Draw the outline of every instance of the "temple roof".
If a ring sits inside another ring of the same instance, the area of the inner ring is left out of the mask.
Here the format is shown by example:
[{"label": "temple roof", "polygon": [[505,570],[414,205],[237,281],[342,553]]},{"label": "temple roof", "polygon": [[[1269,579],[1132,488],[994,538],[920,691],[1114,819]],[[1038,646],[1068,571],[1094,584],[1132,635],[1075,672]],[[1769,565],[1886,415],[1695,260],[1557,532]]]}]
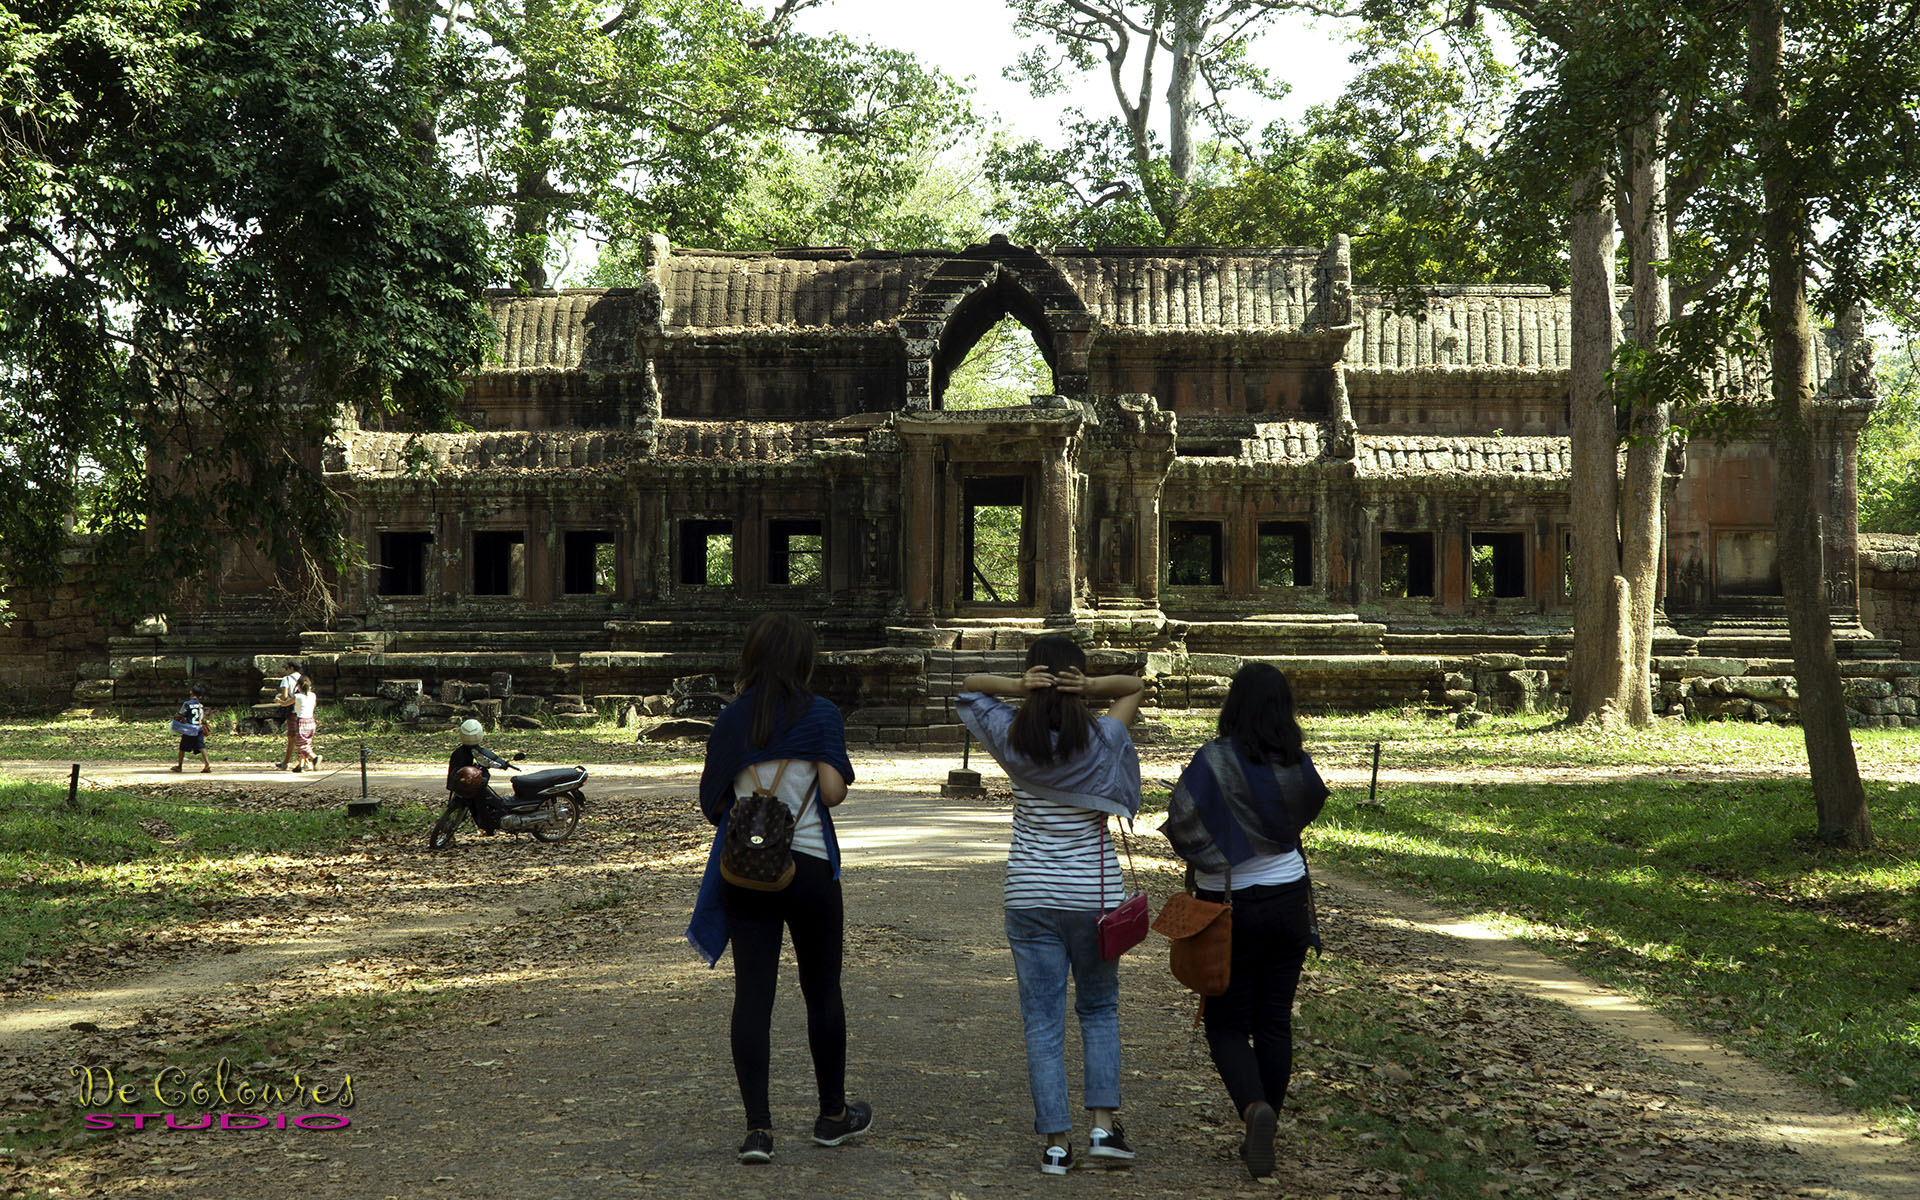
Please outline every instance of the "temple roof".
[{"label": "temple roof", "polygon": [[1570,449],[1567,437],[1476,436],[1445,437],[1360,434],[1355,440],[1355,472],[1358,477],[1443,476],[1565,478],[1570,470]]},{"label": "temple roof", "polygon": [[[668,248],[652,263],[654,286],[489,296],[488,303],[500,335],[499,356],[485,371],[530,372],[617,368],[635,360],[637,338],[648,329],[661,336],[886,336],[922,298],[953,291],[953,280],[994,273],[1034,290],[1045,286],[1072,291],[1094,319],[1094,334],[1164,335],[1300,333],[1351,324],[1344,359],[1348,372],[1383,380],[1429,372],[1514,378],[1565,373],[1570,367],[1572,328],[1569,294],[1536,285],[1426,288],[1424,313],[1396,313],[1386,290],[1348,287],[1340,248],[1066,248],[1041,252],[996,241],[960,252],[811,249],[747,252]],[[1815,368],[1823,396],[1848,394],[1831,337],[1814,338]]]},{"label": "temple roof", "polygon": [[1392,294],[1376,289],[1354,289],[1353,330],[1344,359],[1349,369],[1390,371],[1490,367],[1526,370],[1566,371],[1570,359],[1572,332],[1569,295],[1538,286],[1428,288],[1425,315],[1395,313],[1388,305]]}]

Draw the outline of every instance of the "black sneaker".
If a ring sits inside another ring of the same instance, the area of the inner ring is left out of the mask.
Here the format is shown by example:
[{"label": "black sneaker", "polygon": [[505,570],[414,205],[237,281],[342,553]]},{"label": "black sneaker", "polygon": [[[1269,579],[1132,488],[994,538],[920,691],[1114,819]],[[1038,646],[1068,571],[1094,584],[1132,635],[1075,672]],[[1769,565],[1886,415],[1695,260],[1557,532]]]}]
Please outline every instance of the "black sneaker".
[{"label": "black sneaker", "polygon": [[1263,1102],[1252,1105],[1246,1117],[1246,1135],[1240,1152],[1252,1178],[1263,1178],[1273,1175],[1275,1167],[1274,1139],[1277,1123],[1277,1114],[1271,1106]]},{"label": "black sneaker", "polygon": [[846,1103],[844,1114],[837,1118],[822,1116],[817,1118],[814,1127],[813,1140],[820,1146],[837,1146],[867,1131],[872,1125],[871,1105],[864,1101],[857,1100]]},{"label": "black sneaker", "polygon": [[1088,1158],[1109,1160],[1109,1165],[1120,1165],[1135,1159],[1135,1153],[1125,1141],[1124,1131],[1119,1122],[1114,1121],[1111,1130],[1095,1127],[1089,1132]]},{"label": "black sneaker", "polygon": [[738,1159],[743,1164],[765,1164],[771,1161],[773,1154],[773,1145],[770,1132],[762,1130],[751,1130],[747,1134],[739,1150]]},{"label": "black sneaker", "polygon": [[1071,1146],[1048,1146],[1043,1148],[1040,1166],[1041,1173],[1052,1175],[1066,1175],[1075,1165]]}]

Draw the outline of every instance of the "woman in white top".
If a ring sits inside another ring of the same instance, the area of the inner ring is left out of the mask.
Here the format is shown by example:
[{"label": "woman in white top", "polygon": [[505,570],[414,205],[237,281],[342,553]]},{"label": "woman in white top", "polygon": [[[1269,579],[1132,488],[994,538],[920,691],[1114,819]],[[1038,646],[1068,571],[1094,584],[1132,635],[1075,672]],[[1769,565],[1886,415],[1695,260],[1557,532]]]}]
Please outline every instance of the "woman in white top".
[{"label": "woman in white top", "polygon": [[298,760],[292,769],[296,772],[302,771],[310,764],[317,767],[322,759],[315,751],[313,741],[317,728],[316,714],[318,697],[313,690],[310,678],[304,676],[299,679],[293,698],[291,722],[294,732],[294,752]]},{"label": "woman in white top", "polygon": [[[836,705],[810,691],[815,642],[812,627],[786,613],[764,613],[748,629],[736,682],[740,696],[719,715],[709,739],[700,790],[701,809],[718,827],[687,937],[711,965],[731,943],[735,982],[729,1041],[748,1128],[737,1157],[744,1164],[767,1164],[773,1155],[770,1073],[772,1016],[782,942],[790,934],[807,1015],[806,1031],[820,1105],[812,1133],[817,1145],[836,1146],[868,1130],[873,1118],[867,1102],[846,1097],[847,1022],[841,980],[845,927],[838,847],[829,810],[843,803],[855,774],[845,752],[844,726]],[[723,880],[718,861],[735,800],[761,788],[773,790],[798,817],[792,840],[793,879],[782,889],[763,892]]]},{"label": "woman in white top", "polygon": [[1277,1111],[1284,1102],[1291,1070],[1291,1012],[1307,949],[1319,947],[1300,832],[1319,815],[1329,793],[1304,749],[1289,681],[1276,667],[1254,661],[1235,675],[1219,717],[1217,737],[1199,749],[1172,793],[1163,832],[1190,867],[1196,896],[1219,903],[1230,888],[1233,916],[1230,980],[1226,993],[1207,999],[1202,1013],[1211,1055],[1246,1129],[1241,1154],[1253,1178],[1272,1175]]}]

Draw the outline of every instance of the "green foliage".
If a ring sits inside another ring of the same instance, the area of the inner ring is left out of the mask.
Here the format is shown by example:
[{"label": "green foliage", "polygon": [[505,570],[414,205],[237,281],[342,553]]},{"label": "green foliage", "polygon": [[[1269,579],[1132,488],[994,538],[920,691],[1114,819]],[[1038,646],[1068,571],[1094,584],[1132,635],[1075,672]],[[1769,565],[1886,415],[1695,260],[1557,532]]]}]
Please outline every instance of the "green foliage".
[{"label": "green foliage", "polygon": [[1526,936],[1599,976],[1641,994],[1712,1035],[1834,1090],[1850,1104],[1911,1123],[1920,1089],[1920,960],[1910,944],[1920,920],[1920,787],[1872,784],[1878,850],[1863,855],[1822,851],[1811,837],[1803,782],[1666,782],[1614,781],[1601,784],[1430,786],[1385,788],[1377,810],[1332,805],[1310,837],[1321,861],[1332,861],[1440,896],[1475,914],[1505,919]]},{"label": "green foliage", "polygon": [[1471,59],[1445,58],[1429,46],[1388,44],[1367,36],[1358,54],[1366,60],[1337,101],[1310,109],[1297,128],[1275,123],[1254,152],[1219,149],[1213,172],[1217,182],[1196,188],[1180,232],[1180,241],[1225,245],[1320,245],[1339,233],[1351,236],[1355,280],[1396,289],[1434,283],[1555,282],[1564,278],[1565,218],[1560,189],[1522,189],[1508,170],[1509,156],[1488,144],[1515,86],[1512,74],[1483,43],[1469,47]]},{"label": "green foliage", "polygon": [[984,333],[950,377],[940,405],[946,410],[965,410],[1028,404],[1032,396],[1050,394],[1053,389],[1052,373],[1030,331],[1009,314]]},{"label": "green foliage", "polygon": [[841,35],[805,35],[791,28],[794,3],[768,10],[748,0],[635,0],[615,7],[586,0],[482,0],[454,8],[451,21],[431,17],[420,43],[428,71],[440,81],[432,117],[440,145],[460,174],[460,194],[486,214],[521,283],[542,287],[581,231],[605,243],[597,273],[610,280],[631,275],[648,233],[661,232],[680,244],[754,247],[827,237],[835,241],[946,233],[887,223],[926,176],[925,146],[940,144],[967,112],[964,91],[906,53],[860,44]]},{"label": "green foliage", "polygon": [[431,427],[448,421],[461,376],[478,363],[490,330],[476,297],[486,272],[478,225],[447,196],[447,180],[402,136],[414,99],[397,67],[393,38],[354,0],[60,0],[0,9],[0,322],[0,564],[21,584],[39,585],[55,573],[71,518],[96,539],[96,560],[114,564],[108,598],[123,616],[154,606],[174,579],[211,570],[223,543],[214,525],[257,535],[270,557],[319,569],[345,561],[339,516],[311,455],[340,412]]},{"label": "green foliage", "polygon": [[[1256,137],[1231,111],[1231,91],[1278,97],[1286,88],[1245,62],[1246,38],[1257,23],[1219,34],[1220,75],[1208,68],[1206,101],[1187,115],[1206,135],[1183,165],[1154,129],[1129,123],[1149,102],[1110,118],[1070,112],[1057,146],[1031,139],[997,144],[986,160],[997,194],[994,214],[1019,242],[1106,244],[1321,245],[1341,234],[1350,236],[1356,280],[1409,292],[1423,283],[1553,282],[1564,277],[1564,183],[1543,189],[1512,170],[1511,154],[1492,143],[1517,81],[1479,29],[1450,27],[1444,44],[1433,44],[1424,27],[1389,5],[1354,34],[1357,73],[1339,100],[1310,109],[1297,126],[1277,121]],[[1060,4],[1032,0],[1019,6],[1023,29],[1049,33],[1058,43],[1052,56],[1031,51],[1019,74],[1042,93],[1060,70],[1092,68],[1091,18],[1063,21]],[[1154,22],[1169,21],[1176,6],[1155,6]],[[1300,5],[1255,6],[1272,12]],[[1097,8],[1140,8],[1115,2]],[[1210,15],[1218,6],[1192,6]]]},{"label": "green foliage", "polygon": [[1920,343],[1908,340],[1879,363],[1877,407],[1859,438],[1858,496],[1860,528],[1864,531],[1920,534],[1920,363],[1914,358]]},{"label": "green foliage", "polygon": [[714,587],[730,587],[734,580],[734,539],[732,533],[710,533],[705,536],[704,563],[704,585]]},{"label": "green foliage", "polygon": [[1021,574],[1019,558],[1023,531],[1023,510],[1016,506],[980,506],[972,509],[972,574],[970,578],[970,598],[977,602],[1018,602],[1021,598]]}]

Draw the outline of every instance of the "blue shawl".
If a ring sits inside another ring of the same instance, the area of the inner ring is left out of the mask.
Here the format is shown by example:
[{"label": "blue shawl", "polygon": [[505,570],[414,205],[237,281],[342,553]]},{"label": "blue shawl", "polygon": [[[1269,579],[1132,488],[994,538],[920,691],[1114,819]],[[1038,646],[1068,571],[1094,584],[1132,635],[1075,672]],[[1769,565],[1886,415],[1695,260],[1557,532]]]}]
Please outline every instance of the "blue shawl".
[{"label": "blue shawl", "polygon": [[[793,723],[778,730],[765,746],[753,746],[750,737],[754,691],[750,688],[718,716],[708,742],[699,795],[702,812],[717,827],[686,936],[712,968],[728,944],[718,860],[734,798],[733,780],[741,770],[758,763],[787,759],[824,763],[835,768],[850,785],[856,776],[846,753],[844,723],[834,703],[816,695]],[[834,879],[840,878],[839,847],[828,807],[817,805]]]},{"label": "blue shawl", "polygon": [[1197,751],[1169,798],[1168,817],[1161,830],[1184,860],[1202,870],[1215,874],[1258,855],[1273,855],[1299,849],[1301,831],[1318,816],[1330,794],[1304,750],[1298,763],[1288,766],[1253,762],[1233,740],[1221,738],[1208,742]]}]

